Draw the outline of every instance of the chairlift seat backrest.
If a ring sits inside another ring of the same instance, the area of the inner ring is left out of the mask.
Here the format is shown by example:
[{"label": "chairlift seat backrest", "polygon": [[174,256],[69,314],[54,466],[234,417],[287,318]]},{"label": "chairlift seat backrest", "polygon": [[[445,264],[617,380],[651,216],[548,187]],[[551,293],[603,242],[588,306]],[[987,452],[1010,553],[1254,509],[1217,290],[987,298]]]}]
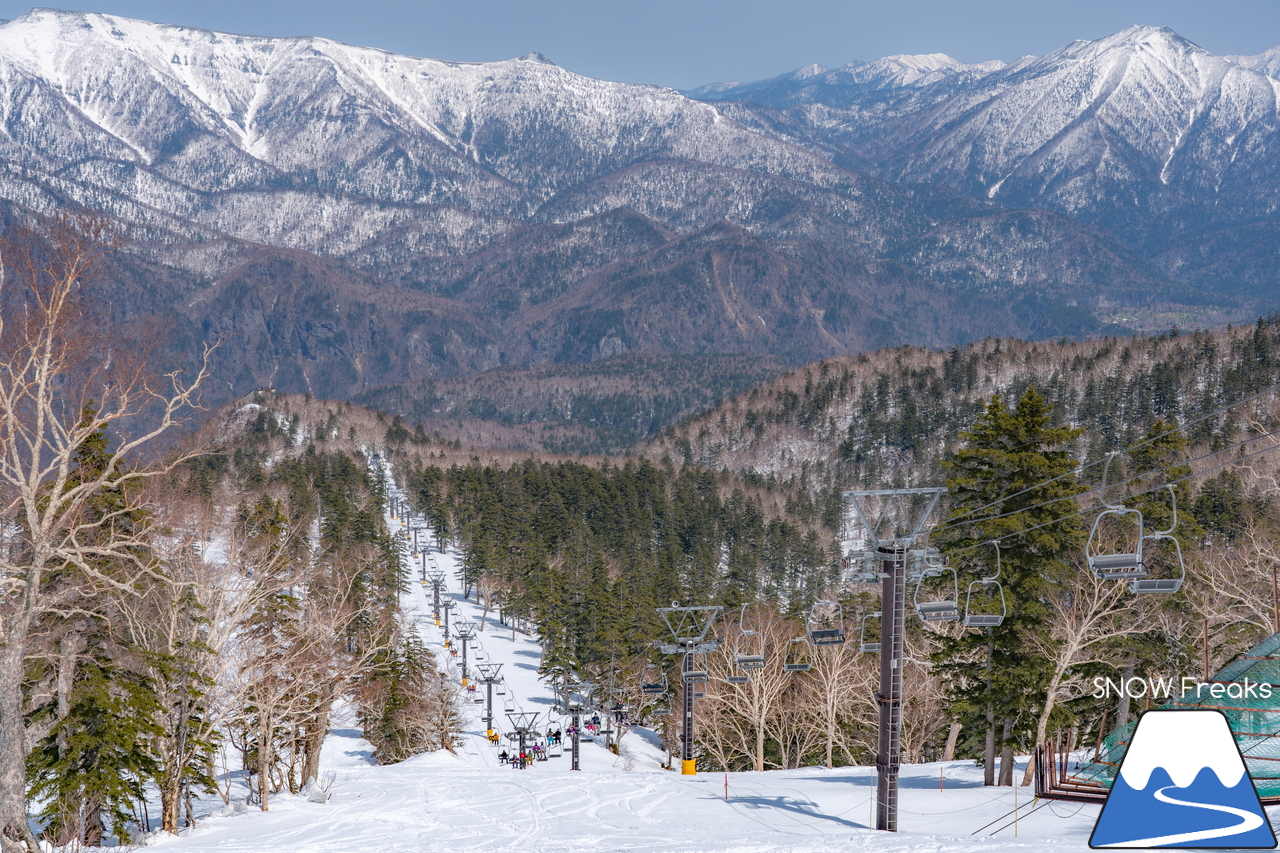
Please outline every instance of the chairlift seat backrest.
[{"label": "chairlift seat backrest", "polygon": [[661,694],[666,692],[666,685],[662,683],[646,683],[642,685],[642,693],[649,694]]},{"label": "chairlift seat backrest", "polygon": [[731,675],[726,678],[726,682],[732,684],[744,684],[749,683],[751,679],[749,675]]},{"label": "chairlift seat backrest", "polygon": [[811,643],[816,646],[827,645],[842,644],[846,641],[843,631],[837,628],[829,629],[817,629],[809,631],[809,638]]},{"label": "chairlift seat backrest", "polygon": [[916,604],[917,614],[925,621],[956,621],[961,617],[955,601],[949,599],[948,601],[920,602]]},{"label": "chairlift seat backrest", "polygon": [[765,667],[765,660],[763,655],[743,654],[735,655],[735,663],[739,668],[747,670],[759,670]]},{"label": "chairlift seat backrest", "polygon": [[879,653],[881,650],[881,643],[877,641],[875,642],[870,642],[860,643],[859,648],[860,652],[865,653]]},{"label": "chairlift seat backrest", "polygon": [[698,683],[709,681],[709,676],[707,672],[703,670],[694,670],[681,673],[685,682]]},{"label": "chairlift seat backrest", "polygon": [[787,672],[808,672],[811,668],[811,664],[807,663],[784,663],[783,670]]}]

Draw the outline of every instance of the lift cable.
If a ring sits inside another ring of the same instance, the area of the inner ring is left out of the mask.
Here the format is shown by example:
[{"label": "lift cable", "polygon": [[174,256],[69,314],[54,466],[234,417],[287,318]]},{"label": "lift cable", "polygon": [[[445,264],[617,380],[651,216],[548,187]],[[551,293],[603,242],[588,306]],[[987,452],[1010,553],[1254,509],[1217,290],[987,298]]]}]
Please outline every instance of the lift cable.
[{"label": "lift cable", "polygon": [[[1218,470],[1261,455],[1280,448],[1269,446],[1238,457],[1233,458],[1200,472],[1193,472],[1187,475],[1138,492],[1133,493],[1130,497],[1134,497],[1155,492],[1176,484],[1212,473]],[[957,549],[947,553],[961,553],[984,546],[993,541],[1001,541],[1025,534],[1041,528],[1097,511],[1098,507],[1091,506],[1087,508],[1016,531],[966,547]],[[1280,434],[1279,429],[1217,452],[1222,453],[1253,441],[1268,437],[1274,437]],[[1069,500],[1069,498],[1061,498],[1057,500]],[[1006,516],[993,516],[992,519]],[[1045,503],[1054,503],[1059,501],[1051,501]],[[1012,515],[1017,513],[1008,513],[1004,515]],[[1088,494],[1095,490],[1083,494]]]},{"label": "lift cable", "polygon": [[[1278,429],[1251,437],[1224,448],[1204,454],[1196,458],[1171,462],[1116,483],[1107,484],[1109,488],[1116,488],[1149,479],[1152,475],[1175,467],[1186,466],[1242,448],[1254,442],[1268,438],[1280,437],[1280,427]],[[1102,487],[1098,486],[1077,494],[1055,498],[1006,512],[958,523],[948,522],[936,526],[931,532],[935,533],[955,527],[996,520],[1026,512],[1031,510],[1100,492]],[[1231,462],[1251,458],[1271,448],[1266,448],[1199,472],[1195,472],[1190,476],[1167,482],[1159,486],[1135,493],[1131,496],[1146,494],[1172,484],[1203,475],[1218,470]],[[1006,500],[1052,483],[1070,475],[1063,475],[1029,487],[1003,500]],[[1070,518],[1083,513],[1075,513],[1058,520]]]},{"label": "lift cable", "polygon": [[[1280,383],[1276,383],[1244,399],[1225,405],[1123,449],[1118,452],[1127,454],[1157,441],[1171,434],[1181,431],[1240,406],[1250,403],[1269,393],[1280,390]],[[1033,485],[980,506],[966,511],[937,527],[934,531],[963,523],[974,523],[985,519],[977,519],[972,522],[959,522],[963,518],[993,506],[997,506],[1013,498],[1071,476],[1075,476],[1104,462],[1106,457],[1087,463],[1072,471]],[[1028,442],[1013,448],[1008,452],[1016,452],[1033,443]]]}]

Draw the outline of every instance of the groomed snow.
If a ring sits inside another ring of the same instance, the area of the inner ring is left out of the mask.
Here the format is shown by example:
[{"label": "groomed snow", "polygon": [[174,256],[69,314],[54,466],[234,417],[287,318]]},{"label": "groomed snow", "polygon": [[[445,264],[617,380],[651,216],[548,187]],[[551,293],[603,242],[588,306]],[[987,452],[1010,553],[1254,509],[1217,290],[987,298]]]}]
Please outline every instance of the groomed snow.
[{"label": "groomed snow", "polygon": [[[834,853],[838,851],[1085,851],[1098,807],[1069,804],[1032,804],[1025,788],[1016,793],[1022,813],[1016,832],[1011,820],[1015,794],[1010,788],[983,788],[980,769],[968,761],[903,767],[900,797],[900,833],[868,831],[870,796],[875,784],[874,768],[862,767],[683,776],[660,769],[665,757],[651,732],[635,729],[621,742],[629,762],[608,753],[600,743],[582,743],[582,772],[569,771],[567,754],[520,771],[498,766],[495,748],[484,740],[479,705],[467,705],[470,720],[464,746],[454,755],[441,751],[382,768],[371,763],[369,746],[355,729],[335,729],[324,746],[323,770],[337,773],[329,804],[312,804],[300,796],[278,795],[267,814],[252,809],[229,817],[216,811],[183,837],[159,837],[151,843],[156,848],[194,853],[348,853],[352,851],[519,851],[523,853],[595,853],[599,851],[677,851],[684,853]],[[532,638],[503,629],[491,615],[479,642],[489,662],[499,663],[522,710],[548,712],[552,693],[536,679],[540,647]],[[430,598],[414,565],[410,603],[425,641],[442,655],[441,635],[430,616]],[[455,575],[458,555],[434,553],[430,557],[447,575],[456,612],[478,622],[482,614],[473,601],[463,600]]]}]

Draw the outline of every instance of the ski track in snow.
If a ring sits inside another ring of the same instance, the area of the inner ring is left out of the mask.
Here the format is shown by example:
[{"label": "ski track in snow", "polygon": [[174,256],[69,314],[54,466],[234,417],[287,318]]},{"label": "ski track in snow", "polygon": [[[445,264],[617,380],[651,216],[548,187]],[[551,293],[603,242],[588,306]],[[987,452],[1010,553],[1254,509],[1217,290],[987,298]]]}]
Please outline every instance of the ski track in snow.
[{"label": "ski track in snow", "polygon": [[[455,755],[441,751],[382,768],[370,762],[371,747],[354,730],[336,728],[325,743],[321,770],[338,774],[328,805],[285,794],[274,796],[268,814],[254,810],[232,817],[220,816],[221,801],[204,803],[213,812],[186,835],[154,838],[151,847],[187,853],[296,853],[506,851],[525,853],[829,853],[844,851],[1085,851],[1098,807],[1055,804],[1021,820],[1017,839],[1011,826],[994,836],[969,834],[1013,809],[1013,790],[981,787],[981,769],[968,762],[903,766],[898,834],[867,830],[869,798],[875,783],[874,767],[729,773],[730,801],[724,799],[724,774],[708,772],[691,778],[660,769],[666,755],[635,729],[622,740],[634,759],[634,769],[626,772],[601,743],[582,742],[582,772],[570,772],[568,754],[520,771],[498,766],[495,748],[484,739],[481,705],[465,704],[465,745]],[[488,661],[500,663],[518,710],[539,711],[544,724],[552,693],[537,678],[538,643],[530,637],[503,628],[492,613],[478,639]],[[410,558],[412,587],[405,607],[428,645],[445,662],[453,661],[442,648],[442,631],[432,621],[430,595],[419,581],[420,564]],[[456,576],[459,554],[431,549],[429,559],[445,573],[457,614],[480,623],[481,611],[474,601],[464,600]],[[1032,797],[1024,788],[1017,793],[1025,815]],[[501,699],[495,696],[495,717],[503,720]],[[939,770],[945,775],[945,790],[938,791]]]}]

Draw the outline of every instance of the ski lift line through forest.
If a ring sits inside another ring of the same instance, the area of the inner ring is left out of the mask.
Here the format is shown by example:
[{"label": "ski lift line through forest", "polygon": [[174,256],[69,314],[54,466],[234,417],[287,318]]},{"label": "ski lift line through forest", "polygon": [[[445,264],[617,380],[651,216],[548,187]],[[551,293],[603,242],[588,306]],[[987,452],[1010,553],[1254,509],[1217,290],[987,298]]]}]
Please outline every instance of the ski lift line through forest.
[{"label": "ski lift line through forest", "polygon": [[[1127,454],[1172,434],[1186,429],[1235,408],[1252,402],[1269,393],[1280,390],[1280,383],[1276,383],[1248,397],[1223,406],[1170,429],[1116,452]],[[1096,460],[1082,466],[1076,470],[1025,488],[1021,491],[1010,494],[984,505],[968,510],[935,529],[940,530],[958,523],[960,519],[1019,496],[1033,490],[1089,469],[1106,460]],[[1028,446],[1030,442],[1011,448],[1009,452],[1016,452]],[[973,522],[962,522],[968,524],[987,519],[978,519]]]},{"label": "ski lift line through forest", "polygon": [[[1233,458],[1214,466],[1129,495],[1135,497],[1146,495],[1183,482],[1206,476],[1224,468],[1276,450],[1280,450],[1280,446],[1271,446]],[[1057,523],[1097,512],[1104,507],[1091,506],[1084,509],[986,541],[948,551],[951,555],[963,553],[982,547],[994,541],[1004,541]],[[1264,438],[1280,436],[1280,429],[1247,440],[1219,451],[1184,462],[1179,462],[1145,473],[1143,477],[1167,468],[1185,465],[1237,449],[1245,445]],[[1018,514],[1040,506],[1071,500],[1071,497],[1064,497],[1034,506],[980,520],[992,520]],[[1121,485],[1143,478],[1137,477],[1116,485]],[[1090,494],[1098,490],[1093,489],[1081,495]]]}]

